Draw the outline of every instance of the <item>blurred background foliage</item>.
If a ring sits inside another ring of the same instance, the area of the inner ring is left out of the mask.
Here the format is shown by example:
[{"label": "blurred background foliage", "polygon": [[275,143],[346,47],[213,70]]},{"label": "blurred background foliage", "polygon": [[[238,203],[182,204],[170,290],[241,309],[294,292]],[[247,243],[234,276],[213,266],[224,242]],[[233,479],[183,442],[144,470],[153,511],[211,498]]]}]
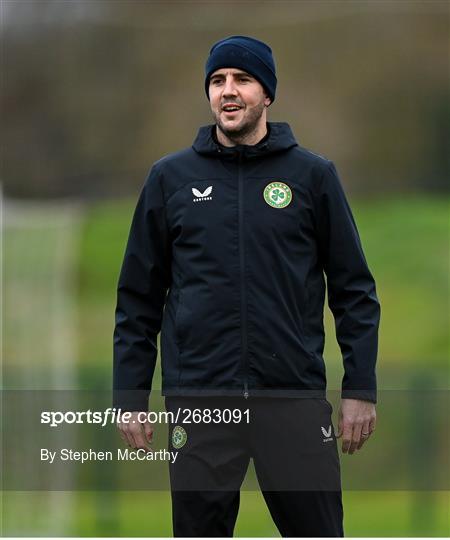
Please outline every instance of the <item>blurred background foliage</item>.
[{"label": "blurred background foliage", "polygon": [[[380,390],[449,389],[449,302],[448,289],[449,243],[448,232],[449,4],[445,1],[298,1],[236,2],[46,1],[4,0],[1,4],[1,108],[2,132],[0,180],[3,186],[3,388],[32,389],[110,389],[116,283],[134,206],[150,164],[163,155],[190,145],[200,125],[212,122],[203,86],[203,66],[210,47],[216,40],[231,34],[250,34],[271,44],[277,63],[279,83],[276,100],[269,110],[269,120],[289,122],[300,144],[335,161],[354,212],[369,265],[375,277],[382,308],[378,378]],[[170,498],[168,492],[5,492],[2,498],[3,535],[171,536]],[[345,534],[352,536],[447,536],[449,532],[449,491],[345,491]],[[274,536],[278,535],[260,493],[243,492],[236,536]],[[325,309],[327,340],[325,354],[330,389],[339,389],[342,369],[330,311]],[[423,436],[431,439],[425,460],[436,460],[438,473],[448,478],[448,462],[437,456],[433,435],[419,430],[410,435],[420,449]],[[390,425],[389,418],[379,418],[378,438],[394,432],[405,436],[405,426]],[[154,388],[161,388],[158,369]]]},{"label": "blurred background foliage", "polygon": [[204,63],[211,45],[218,39],[234,33],[252,34],[270,43],[276,58],[279,84],[276,100],[269,110],[271,119],[289,121],[301,144],[337,161],[351,190],[375,193],[418,190],[443,190],[446,186],[449,102],[448,97],[448,3],[428,1],[365,1],[195,2],[7,1],[2,2],[2,123],[6,156],[2,174],[6,194],[17,196],[42,196],[134,194],[150,164],[162,155],[190,145],[199,125],[211,122],[203,85]]}]

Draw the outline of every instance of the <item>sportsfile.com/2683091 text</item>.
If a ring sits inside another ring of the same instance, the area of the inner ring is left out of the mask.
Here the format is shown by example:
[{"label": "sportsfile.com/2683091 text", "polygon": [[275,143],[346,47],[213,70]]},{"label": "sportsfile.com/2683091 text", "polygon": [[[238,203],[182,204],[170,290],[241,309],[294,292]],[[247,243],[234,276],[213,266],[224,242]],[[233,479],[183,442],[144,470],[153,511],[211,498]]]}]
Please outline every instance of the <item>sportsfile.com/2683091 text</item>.
[{"label": "sportsfile.com/2683091 text", "polygon": [[147,421],[151,423],[181,423],[185,424],[196,423],[224,423],[228,424],[245,422],[250,424],[250,413],[249,409],[231,409],[223,408],[208,409],[210,408],[199,409],[179,408],[175,411],[138,411],[137,418],[133,412],[122,412],[120,408],[108,408],[103,411],[93,411],[89,409],[85,411],[41,411],[41,424],[47,424],[51,427],[56,427],[62,424],[97,424],[103,427],[107,425],[118,423],[130,423],[143,422]]}]

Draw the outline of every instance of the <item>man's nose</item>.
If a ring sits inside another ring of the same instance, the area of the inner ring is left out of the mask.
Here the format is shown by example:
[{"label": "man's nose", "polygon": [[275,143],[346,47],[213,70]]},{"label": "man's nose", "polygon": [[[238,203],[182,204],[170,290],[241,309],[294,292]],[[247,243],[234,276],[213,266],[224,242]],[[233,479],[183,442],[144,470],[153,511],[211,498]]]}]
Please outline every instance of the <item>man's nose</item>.
[{"label": "man's nose", "polygon": [[226,78],[223,90],[223,94],[224,96],[233,95],[233,96],[237,94],[237,91],[235,83],[233,79],[234,78]]}]

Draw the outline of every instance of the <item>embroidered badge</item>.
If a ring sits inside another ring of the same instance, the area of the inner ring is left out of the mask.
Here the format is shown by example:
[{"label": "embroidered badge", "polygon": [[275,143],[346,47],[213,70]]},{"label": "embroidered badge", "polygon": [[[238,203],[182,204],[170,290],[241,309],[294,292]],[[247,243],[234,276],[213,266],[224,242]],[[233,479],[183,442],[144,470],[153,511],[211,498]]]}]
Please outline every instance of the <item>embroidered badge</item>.
[{"label": "embroidered badge", "polygon": [[173,430],[172,435],[172,444],[174,448],[179,449],[185,445],[187,441],[187,434],[185,430],[180,426],[176,426]]},{"label": "embroidered badge", "polygon": [[285,184],[281,182],[272,182],[266,186],[263,193],[266,203],[275,208],[283,208],[289,205],[292,199],[292,192],[290,188]]}]

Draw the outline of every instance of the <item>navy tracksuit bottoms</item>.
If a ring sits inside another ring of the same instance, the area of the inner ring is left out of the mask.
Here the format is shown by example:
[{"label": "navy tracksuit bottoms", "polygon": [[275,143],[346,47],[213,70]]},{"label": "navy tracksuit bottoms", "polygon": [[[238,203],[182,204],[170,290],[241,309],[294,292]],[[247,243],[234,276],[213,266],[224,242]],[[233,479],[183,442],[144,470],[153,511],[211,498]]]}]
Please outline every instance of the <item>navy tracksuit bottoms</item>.
[{"label": "navy tracksuit bottoms", "polygon": [[[251,458],[254,463],[258,483],[275,524],[283,537],[343,537],[343,513],[339,457],[331,418],[332,408],[329,402],[323,398],[189,397],[166,397],[166,409],[178,415],[178,420],[169,425],[169,450],[179,452],[175,463],[170,464],[173,527],[174,537],[232,537],[239,508],[240,489]],[[229,421],[231,417],[238,418],[237,409],[243,413],[240,422]],[[203,416],[205,409],[213,414]],[[197,411],[196,416],[188,412]]]}]

